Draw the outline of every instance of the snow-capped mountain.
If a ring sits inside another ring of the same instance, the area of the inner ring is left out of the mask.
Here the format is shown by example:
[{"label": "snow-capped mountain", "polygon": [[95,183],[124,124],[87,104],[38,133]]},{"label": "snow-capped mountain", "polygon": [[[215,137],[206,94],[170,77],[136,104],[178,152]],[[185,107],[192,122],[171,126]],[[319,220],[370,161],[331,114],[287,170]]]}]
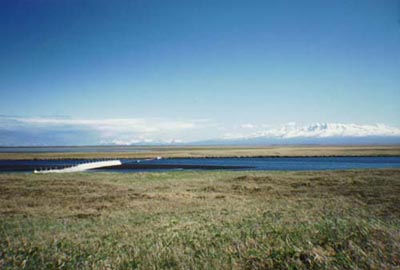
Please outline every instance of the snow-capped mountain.
[{"label": "snow-capped mountain", "polygon": [[345,137],[382,136],[400,136],[400,128],[396,128],[381,124],[371,125],[344,124],[336,123],[318,123],[305,126],[300,126],[293,123],[289,123],[278,128],[259,131],[256,132],[247,136],[247,138],[264,137],[292,138],[299,137],[314,137],[318,138],[335,137],[339,136],[341,137]]},{"label": "snow-capped mountain", "polygon": [[332,123],[319,123],[303,126],[292,123],[281,126],[277,128],[263,129],[255,131],[249,134],[237,133],[230,133],[225,135],[222,139],[212,140],[202,143],[207,144],[396,144],[400,143],[400,128],[392,127],[383,124],[367,125]]}]

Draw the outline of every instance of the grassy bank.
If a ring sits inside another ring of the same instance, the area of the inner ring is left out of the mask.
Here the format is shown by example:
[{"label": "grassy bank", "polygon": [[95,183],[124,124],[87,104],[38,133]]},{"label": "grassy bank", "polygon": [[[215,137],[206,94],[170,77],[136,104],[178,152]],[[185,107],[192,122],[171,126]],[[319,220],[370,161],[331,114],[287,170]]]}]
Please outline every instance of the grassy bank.
[{"label": "grassy bank", "polygon": [[181,172],[130,174],[92,173],[53,175],[14,174],[0,174],[0,269],[400,269],[400,170],[382,170],[373,170],[310,172]]},{"label": "grassy bank", "polygon": [[113,158],[153,158],[157,156],[161,156],[165,158],[193,158],[216,157],[286,157],[291,156],[295,157],[314,156],[400,156],[400,145],[387,145],[385,146],[274,146],[246,147],[242,146],[234,147],[223,146],[217,147],[186,147],[168,146],[160,147],[148,146],[136,147],[141,152],[79,152],[75,153],[71,152],[47,153],[0,153],[0,159],[76,159]]}]

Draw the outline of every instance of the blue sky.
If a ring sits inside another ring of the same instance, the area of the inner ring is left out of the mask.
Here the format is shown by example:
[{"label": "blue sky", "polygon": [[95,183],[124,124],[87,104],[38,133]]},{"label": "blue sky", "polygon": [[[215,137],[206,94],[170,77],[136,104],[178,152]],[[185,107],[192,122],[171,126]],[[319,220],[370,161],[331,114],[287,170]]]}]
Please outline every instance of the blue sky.
[{"label": "blue sky", "polygon": [[[28,133],[42,134],[25,119],[43,119],[40,129],[51,137],[63,134],[57,128],[74,129],[73,120],[80,125],[74,136],[84,129],[89,129],[98,120],[129,123],[133,130],[127,130],[125,135],[133,141],[147,138],[135,125],[150,127],[157,126],[157,135],[152,134],[151,139],[167,137],[187,140],[220,137],[249,125],[261,128],[293,122],[304,124],[320,122],[368,125],[378,123],[400,127],[400,2],[395,0],[292,1],[150,1],[98,1],[6,0],[0,2],[0,115],[0,133],[13,132],[23,138]],[[160,123],[170,123],[172,128],[180,125],[197,126],[197,130],[178,130],[172,133]],[[54,119],[70,119],[62,122],[54,130]],[[114,139],[118,140],[119,133],[114,133]],[[81,121],[92,121],[87,126]]]}]

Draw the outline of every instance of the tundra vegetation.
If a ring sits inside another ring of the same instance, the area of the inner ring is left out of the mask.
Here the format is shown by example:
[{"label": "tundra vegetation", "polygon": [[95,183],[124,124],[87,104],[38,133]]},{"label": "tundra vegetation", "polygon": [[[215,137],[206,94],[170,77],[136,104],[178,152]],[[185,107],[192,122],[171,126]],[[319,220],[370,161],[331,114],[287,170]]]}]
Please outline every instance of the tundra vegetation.
[{"label": "tundra vegetation", "polygon": [[192,171],[124,174],[110,173],[89,173],[37,175],[29,174],[0,174],[0,269],[378,269],[400,269],[400,169],[375,169],[368,170],[289,172],[221,171]]}]

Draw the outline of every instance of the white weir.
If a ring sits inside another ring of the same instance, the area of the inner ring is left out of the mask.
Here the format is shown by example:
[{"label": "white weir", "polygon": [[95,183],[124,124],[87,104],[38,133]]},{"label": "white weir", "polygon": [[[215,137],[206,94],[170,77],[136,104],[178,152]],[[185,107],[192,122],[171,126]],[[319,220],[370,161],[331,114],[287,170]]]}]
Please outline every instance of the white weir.
[{"label": "white weir", "polygon": [[84,163],[65,168],[57,169],[34,170],[34,173],[60,173],[77,172],[86,171],[86,170],[99,168],[113,166],[117,166],[122,164],[120,160],[110,160],[106,161],[97,161]]}]

